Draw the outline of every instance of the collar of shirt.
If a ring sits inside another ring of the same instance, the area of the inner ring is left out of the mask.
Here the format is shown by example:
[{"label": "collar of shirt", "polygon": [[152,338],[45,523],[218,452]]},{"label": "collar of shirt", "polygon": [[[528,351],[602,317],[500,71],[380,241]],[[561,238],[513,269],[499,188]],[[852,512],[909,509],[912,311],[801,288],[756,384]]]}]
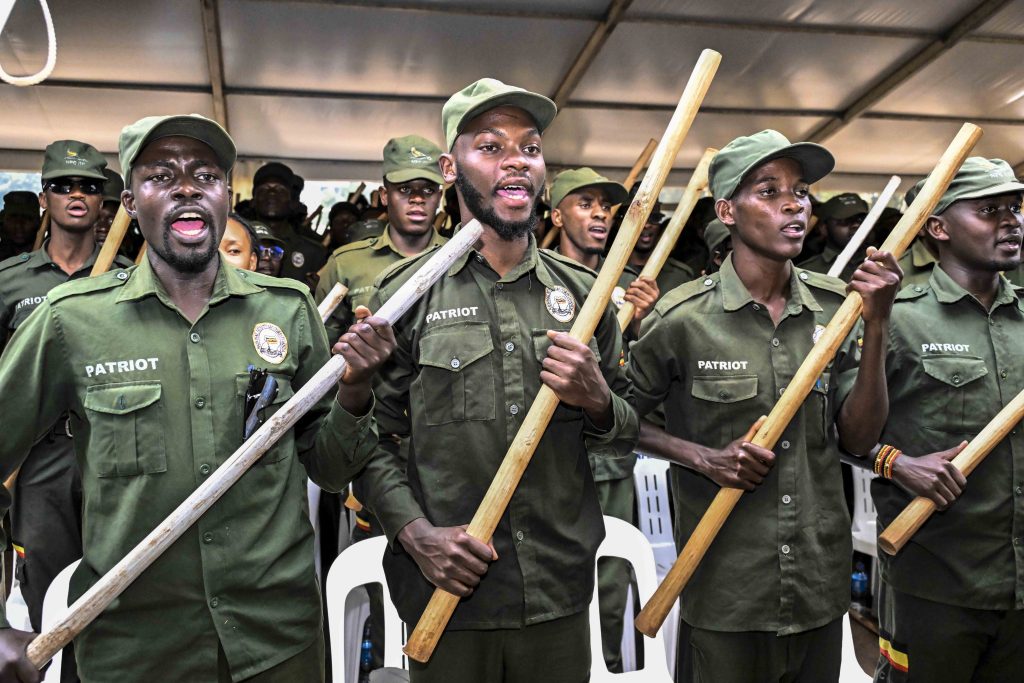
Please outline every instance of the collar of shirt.
[{"label": "collar of shirt", "polygon": [[[48,253],[48,248],[50,241],[49,237],[43,241],[41,248],[30,253],[28,258],[25,262],[27,267],[35,269],[53,266],[55,265]],[[91,269],[94,264],[100,248],[99,245],[95,245],[92,253],[86,260],[79,270],[83,270],[87,268]]]},{"label": "collar of shirt", "polygon": [[[538,256],[538,249],[535,238],[532,232],[528,235],[529,242],[523,260],[497,281],[504,282],[514,282],[531,271],[535,271],[538,281],[546,287],[552,289],[559,286],[558,282],[551,274],[547,267]],[[448,277],[455,277],[469,262],[470,258],[476,258],[485,264],[487,262],[475,249],[467,252],[454,262],[448,272]],[[456,232],[461,226],[456,227]]]},{"label": "collar of shirt", "polygon": [[[150,296],[155,296],[166,304],[171,306],[171,300],[149,263],[149,259],[145,257],[140,265],[130,272],[128,279],[117,298],[117,303],[140,300]],[[233,267],[226,263],[218,252],[220,264],[209,302],[212,305],[231,296],[245,296],[262,291],[262,288],[250,282]]]},{"label": "collar of shirt", "polygon": [[[388,223],[382,233],[370,248],[375,251],[387,249],[405,259],[405,257],[395,246],[390,234],[392,227],[390,223]],[[427,248],[444,244],[445,240],[431,227],[432,236]]]},{"label": "collar of shirt", "polygon": [[[966,297],[974,298],[943,270],[940,263],[932,270],[929,281],[929,286],[934,292],[938,302],[945,304],[955,303]],[[1024,307],[1013,287],[1005,278],[1000,277],[998,291],[992,305],[992,310],[1004,305],[1017,305],[1024,312]]]},{"label": "collar of shirt", "polygon": [[912,263],[915,267],[922,268],[937,263],[938,259],[930,252],[924,242],[923,237],[914,241],[910,249]]},{"label": "collar of shirt", "polygon": [[[720,284],[722,292],[722,300],[724,311],[736,311],[755,301],[737,274],[733,264],[732,253],[729,253],[720,270]],[[822,312],[822,308],[800,276],[803,273],[791,264],[790,289],[790,295],[787,305],[787,314],[798,315],[802,307],[815,312]]]},{"label": "collar of shirt", "polygon": [[825,263],[829,264],[833,263],[840,253],[840,250],[835,248],[834,246],[827,242],[821,255]]}]

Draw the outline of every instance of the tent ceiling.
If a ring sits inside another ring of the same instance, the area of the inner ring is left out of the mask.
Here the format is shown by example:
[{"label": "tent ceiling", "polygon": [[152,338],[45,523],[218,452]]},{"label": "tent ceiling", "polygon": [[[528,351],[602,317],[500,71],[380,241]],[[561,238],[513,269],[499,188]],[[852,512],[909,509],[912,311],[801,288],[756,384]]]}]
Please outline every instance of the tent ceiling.
[{"label": "tent ceiling", "polygon": [[[439,109],[448,95],[477,78],[490,75],[552,96],[612,6],[627,7],[618,19],[604,24],[607,36],[591,61],[583,60],[582,76],[544,142],[549,167],[589,164],[619,177],[650,138],[661,134],[700,50],[708,46],[724,54],[721,68],[679,158],[671,182],[682,183],[705,146],[721,146],[734,136],[773,126],[792,138],[807,136],[841,114],[880,81],[970,16],[973,22],[964,38],[900,79],[890,91],[824,141],[837,157],[837,171],[819,186],[824,190],[878,191],[888,174],[901,173],[907,184],[928,171],[963,120],[979,121],[987,131],[975,152],[1024,165],[1024,76],[1016,66],[1024,60],[1024,0],[907,0],[801,0],[712,2],[708,0],[421,0],[107,0],[102,3],[50,0],[59,42],[58,67],[47,83],[26,90],[0,85],[0,169],[37,169],[42,147],[54,139],[76,136],[112,154],[121,126],[145,115],[193,111],[214,117],[219,65],[208,57],[203,5],[214,10],[219,26],[209,45],[222,54],[223,88],[229,126],[244,159],[284,159],[309,178],[372,178],[379,174],[379,150],[392,135],[415,133],[439,139]],[[45,61],[45,37],[36,0],[18,0],[0,39],[0,60],[10,73],[32,72]]]}]

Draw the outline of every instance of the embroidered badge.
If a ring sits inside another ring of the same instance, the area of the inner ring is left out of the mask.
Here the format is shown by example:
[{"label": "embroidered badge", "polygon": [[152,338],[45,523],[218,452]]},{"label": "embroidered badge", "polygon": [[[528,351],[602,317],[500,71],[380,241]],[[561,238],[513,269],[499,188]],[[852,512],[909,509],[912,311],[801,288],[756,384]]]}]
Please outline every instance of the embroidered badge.
[{"label": "embroidered badge", "polygon": [[812,344],[816,344],[821,337],[825,330],[825,328],[823,325],[817,324],[814,329],[812,335]]},{"label": "embroidered badge", "polygon": [[625,298],[625,290],[620,286],[616,286],[613,290],[611,296],[611,300],[617,308],[621,308],[626,302],[624,296]]},{"label": "embroidered badge", "polygon": [[255,349],[258,355],[267,362],[277,365],[285,360],[288,350],[288,341],[282,329],[273,323],[261,322],[254,327],[252,336]]},{"label": "embroidered badge", "polygon": [[290,259],[293,266],[299,268],[303,266],[305,262],[305,258],[304,254],[298,251],[294,251],[291,255]]},{"label": "embroidered badge", "polygon": [[576,304],[572,296],[566,288],[557,286],[552,289],[548,288],[545,289],[545,302],[548,312],[559,322],[568,322],[573,319],[575,312]]}]

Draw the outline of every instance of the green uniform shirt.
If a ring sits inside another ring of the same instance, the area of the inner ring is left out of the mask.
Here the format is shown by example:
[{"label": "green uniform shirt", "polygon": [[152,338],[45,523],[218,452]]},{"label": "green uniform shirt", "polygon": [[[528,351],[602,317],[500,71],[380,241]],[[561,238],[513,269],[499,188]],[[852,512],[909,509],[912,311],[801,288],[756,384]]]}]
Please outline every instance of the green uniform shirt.
[{"label": "green uniform shirt", "polygon": [[[881,441],[900,448],[908,458],[948,449],[974,437],[1024,386],[1024,305],[1019,292],[1003,279],[991,310],[987,311],[937,265],[927,286],[913,285],[902,290],[892,311],[886,366],[890,411]],[[976,609],[1004,610],[1024,608],[1024,440],[1019,426],[972,472],[962,495],[947,511],[935,513],[895,557],[879,554],[884,577],[896,590],[941,603]],[[876,477],[872,482],[872,494],[878,513],[880,531],[911,501],[911,496],[890,481]],[[844,373],[841,392],[848,392],[853,373]]]},{"label": "green uniform shirt", "polygon": [[663,296],[673,289],[686,283],[694,279],[695,275],[693,270],[689,266],[682,262],[672,258],[668,258],[661,270],[656,280],[659,290],[660,296]]},{"label": "green uniform shirt", "polygon": [[[408,460],[401,458],[395,438],[385,438],[361,477],[368,507],[377,515],[393,549],[383,559],[392,598],[405,622],[415,623],[434,589],[395,537],[409,521],[423,516],[436,526],[462,525],[470,522],[540,388],[541,363],[550,345],[546,330],[569,330],[594,282],[592,272],[570,260],[537,248],[532,235],[524,261],[500,278],[477,252],[466,253],[395,326],[397,349],[379,376],[376,416],[383,434],[410,439]],[[516,628],[578,613],[588,608],[593,593],[595,552],[604,535],[602,515],[587,457],[588,447],[605,446],[609,455],[630,456],[638,435],[638,419],[628,402],[629,384],[622,363],[622,336],[609,306],[591,343],[612,393],[614,425],[607,433],[596,430],[580,409],[559,405],[493,537],[498,556],[472,595],[458,606],[449,626],[454,629]],[[373,304],[383,302],[414,273],[423,256],[401,262],[383,275]]]},{"label": "green uniform shirt", "polygon": [[[803,269],[818,273],[827,274],[841,251],[827,242],[822,253],[812,257],[800,263],[799,267]],[[838,277],[842,282],[849,282],[859,263],[855,258],[851,258]]]},{"label": "green uniform shirt", "polygon": [[273,229],[274,235],[285,242],[281,268],[279,276],[294,279],[303,283],[307,282],[307,273],[319,271],[327,261],[327,249],[320,243],[302,235],[289,225],[284,230],[278,229]]},{"label": "green uniform shirt", "polygon": [[[844,500],[838,452],[831,434],[832,414],[830,392],[833,365],[845,362],[851,349],[848,343],[818,382],[775,446],[777,461],[758,489],[743,496],[682,593],[682,617],[694,627],[723,631],[770,631],[785,635],[807,631],[835,620],[848,608],[851,544],[850,521]],[[844,285],[836,279],[792,268],[790,301],[777,328],[765,307],[755,302],[735,272],[730,254],[719,272],[681,287],[662,298],[643,324],[640,339],[632,345],[629,366],[638,412],[642,417],[664,403],[667,432],[680,438],[718,449],[743,436],[759,416],[768,414],[811,349],[819,328],[826,325],[843,300]],[[677,541],[682,547],[720,489],[710,478],[673,464],[671,474]]]},{"label": "green uniform shirt", "polygon": [[[47,293],[53,288],[70,280],[89,277],[99,251],[98,245],[93,253],[74,274],[68,275],[48,255],[49,238],[39,250],[19,255],[0,262],[0,328],[6,331],[0,344],[24,322],[32,311],[44,301]],[[118,254],[112,267],[130,267],[134,262]]]},{"label": "green uniform shirt", "polygon": [[[56,287],[17,332],[0,360],[0,385],[14,389],[0,393],[0,414],[4,414],[5,438],[0,441],[0,476],[6,478],[17,468],[35,439],[63,412],[69,411],[83,486],[83,559],[72,579],[70,599],[76,599],[164,519],[241,445],[248,363],[271,370],[281,386],[268,418],[328,360],[327,338],[304,285],[236,270],[222,260],[209,305],[192,325],[179,313],[145,259],[142,265]],[[328,394],[75,641],[79,669],[85,680],[216,681],[219,641],[235,679],[250,677],[309,647],[321,625],[320,593],[313,565],[313,534],[306,515],[306,474],[323,487],[335,491],[346,485],[377,446],[372,418],[353,419]],[[7,490],[0,487],[0,510],[11,503]]]},{"label": "green uniform shirt", "polygon": [[[388,228],[379,236],[344,245],[334,251],[321,271],[315,297],[318,304],[323,301],[336,283],[342,283],[350,290],[325,324],[332,345],[354,322],[354,311],[357,306],[367,306],[374,288],[373,284],[376,277],[388,267],[405,258],[395,247]],[[446,243],[447,239],[432,231],[432,237],[428,248]]]},{"label": "green uniform shirt", "polygon": [[902,282],[904,288],[914,285],[927,285],[933,268],[938,261],[925,245],[923,237],[917,237],[911,246],[898,261],[904,275]]}]

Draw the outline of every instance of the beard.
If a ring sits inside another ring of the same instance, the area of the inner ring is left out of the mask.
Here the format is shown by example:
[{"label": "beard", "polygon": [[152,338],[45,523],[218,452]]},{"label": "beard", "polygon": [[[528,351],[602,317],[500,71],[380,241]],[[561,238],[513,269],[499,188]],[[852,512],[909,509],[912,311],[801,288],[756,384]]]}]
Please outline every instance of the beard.
[{"label": "beard", "polygon": [[213,229],[214,223],[213,218],[207,212],[194,210],[210,228],[208,243],[187,247],[180,251],[176,251],[172,248],[171,225],[177,218],[173,215],[166,218],[162,227],[161,239],[149,245],[154,250],[159,257],[176,271],[184,273],[198,273],[203,271],[217,255],[219,243],[213,236],[218,232]]},{"label": "beard", "polygon": [[455,184],[472,215],[482,223],[491,227],[502,240],[511,242],[533,231],[538,223],[539,217],[536,210],[539,202],[539,196],[534,198],[534,202],[529,217],[521,221],[506,221],[498,217],[494,209],[484,207],[484,195],[476,189],[464,175],[461,170],[458,170]]}]

